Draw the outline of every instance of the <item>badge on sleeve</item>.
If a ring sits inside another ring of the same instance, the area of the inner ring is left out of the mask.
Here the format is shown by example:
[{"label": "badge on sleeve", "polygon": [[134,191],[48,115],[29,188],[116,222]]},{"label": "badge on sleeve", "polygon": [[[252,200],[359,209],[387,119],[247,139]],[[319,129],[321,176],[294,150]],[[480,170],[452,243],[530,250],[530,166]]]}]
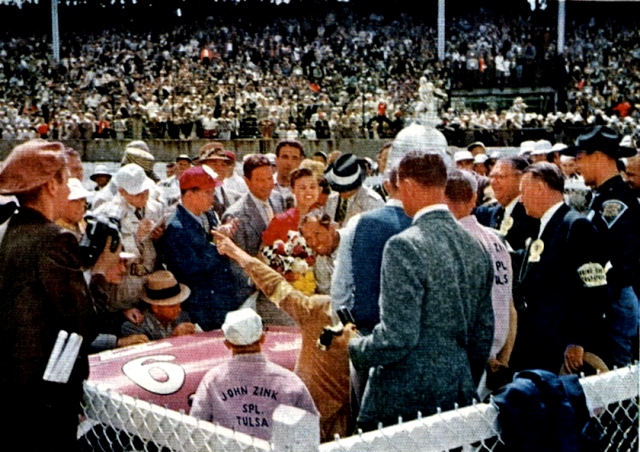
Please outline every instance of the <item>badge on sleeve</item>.
[{"label": "badge on sleeve", "polygon": [[595,287],[604,286],[607,284],[605,270],[602,265],[598,263],[594,263],[590,262],[585,264],[578,268],[578,274],[583,283],[585,287]]},{"label": "badge on sleeve", "polygon": [[532,262],[531,263],[540,261],[540,257],[544,249],[544,244],[542,240],[538,239],[536,239],[530,246],[528,262]]},{"label": "badge on sleeve", "polygon": [[627,209],[627,205],[619,200],[608,200],[602,203],[601,217],[610,229],[620,217]]}]

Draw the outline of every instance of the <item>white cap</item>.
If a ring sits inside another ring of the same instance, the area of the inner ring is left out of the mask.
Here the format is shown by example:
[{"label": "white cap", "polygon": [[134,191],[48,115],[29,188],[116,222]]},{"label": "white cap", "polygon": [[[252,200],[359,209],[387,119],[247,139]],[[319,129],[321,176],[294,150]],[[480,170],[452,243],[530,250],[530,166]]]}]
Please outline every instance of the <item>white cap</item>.
[{"label": "white cap", "polygon": [[261,317],[253,310],[248,308],[238,310],[229,312],[226,315],[224,324],[222,326],[222,330],[225,336],[226,340],[233,344],[241,346],[253,344],[259,340],[263,333],[263,329]]},{"label": "white cap", "polygon": [[565,144],[561,143],[557,143],[553,145],[550,152],[557,152],[567,148],[568,146]]},{"label": "white cap", "polygon": [[131,163],[120,168],[114,176],[114,181],[117,187],[122,189],[131,195],[136,195],[141,193],[146,190],[149,190],[153,185],[153,181],[147,177],[143,168],[136,164]]},{"label": "white cap", "polygon": [[542,139],[544,140],[539,140],[534,143],[533,150],[531,151],[531,155],[539,155],[546,154],[551,151],[552,147],[550,141],[546,140]]},{"label": "white cap", "polygon": [[575,161],[575,157],[566,155],[564,155],[564,154],[560,156],[560,163],[568,163],[572,161]]},{"label": "white cap", "polygon": [[474,158],[474,164],[483,164],[488,160],[489,156],[481,153],[482,154],[477,154]]},{"label": "white cap", "polygon": [[454,153],[454,161],[457,162],[468,160],[474,160],[474,156],[473,155],[470,151],[466,150],[462,150]]},{"label": "white cap", "polygon": [[527,140],[529,141],[523,141],[520,146],[520,150],[519,153],[520,155],[529,154],[532,152],[535,146],[535,141],[531,140]]},{"label": "white cap", "polygon": [[85,199],[89,197],[93,196],[94,193],[85,189],[82,184],[80,180],[76,178],[69,178],[67,184],[70,190],[70,193],[67,199],[70,201],[81,199]]}]

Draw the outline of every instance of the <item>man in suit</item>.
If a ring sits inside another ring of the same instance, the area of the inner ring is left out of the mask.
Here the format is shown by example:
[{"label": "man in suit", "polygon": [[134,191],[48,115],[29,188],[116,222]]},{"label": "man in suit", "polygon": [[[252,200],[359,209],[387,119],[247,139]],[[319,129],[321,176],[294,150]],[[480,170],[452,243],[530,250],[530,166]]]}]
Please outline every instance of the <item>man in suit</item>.
[{"label": "man in suit", "polygon": [[406,229],[411,224],[411,220],[406,214],[398,197],[397,169],[393,168],[386,176],[383,183],[389,199],[383,207],[366,212],[351,220],[348,226],[341,229],[340,239],[331,290],[332,301],[336,310],[345,307],[350,309],[359,331],[363,334],[370,334],[374,327],[379,321],[379,309],[378,300],[380,292],[380,273],[384,246],[390,237]]},{"label": "man in suit", "polygon": [[227,312],[235,310],[239,304],[235,294],[236,286],[235,279],[228,258],[221,256],[212,242],[211,229],[218,226],[216,217],[210,212],[216,185],[215,174],[207,166],[191,167],[181,175],[180,182],[182,199],[174,216],[169,223],[159,243],[164,263],[180,283],[184,284],[191,289],[191,295],[182,306],[193,322],[198,324],[205,331],[220,328]]},{"label": "man in suit", "polygon": [[346,224],[350,218],[358,214],[383,206],[384,202],[381,196],[370,188],[362,186],[366,176],[366,172],[357,156],[350,154],[343,154],[333,164],[325,176],[332,190],[336,192],[330,195],[324,207],[324,211],[336,222],[341,226]]},{"label": "man in suit", "polygon": [[[514,156],[500,158],[490,172],[491,183],[498,205],[491,207],[492,212],[489,217],[489,223],[484,225],[498,230],[502,233],[513,250],[523,249],[527,238],[537,235],[539,225],[539,221],[527,215],[523,206],[519,199],[520,181],[524,170],[528,165],[527,161],[521,157]],[[479,214],[478,219],[487,217]]]},{"label": "man in suit", "polygon": [[427,416],[436,412],[439,407],[446,410],[471,404],[477,396],[476,390],[488,358],[493,336],[494,325],[491,292],[494,275],[491,258],[481,245],[457,223],[446,207],[444,194],[447,178],[447,168],[441,155],[414,151],[405,155],[398,167],[399,193],[405,212],[414,219],[411,226],[388,241],[383,252],[380,303],[380,322],[370,335],[352,339],[349,345],[350,356],[355,369],[359,371],[371,368],[358,419],[359,425],[364,429],[376,428],[378,422],[388,425],[396,423],[399,415],[406,420],[416,418],[418,411]]},{"label": "man in suit", "polygon": [[[243,195],[232,205],[226,210],[224,221],[232,217],[238,219],[238,226],[237,230],[232,238],[237,245],[252,256],[257,256],[260,249],[262,234],[275,214],[285,211],[285,204],[282,195],[274,189],[273,171],[267,156],[256,154],[245,159],[243,166],[244,177],[250,192]],[[238,295],[241,300],[245,299],[255,290],[248,284],[248,277],[239,266],[234,264],[233,268],[238,280]]]},{"label": "man in suit", "polygon": [[517,278],[515,294],[518,317],[518,330],[510,365],[516,371],[535,368],[558,373],[564,362],[568,370],[576,372],[583,366],[584,351],[588,351],[602,356],[604,339],[600,333],[604,330],[602,320],[606,305],[608,293],[600,240],[594,225],[563,202],[564,180],[561,170],[549,162],[540,162],[526,168],[521,182],[522,200],[527,213],[541,222],[540,233],[528,240],[523,263]]}]

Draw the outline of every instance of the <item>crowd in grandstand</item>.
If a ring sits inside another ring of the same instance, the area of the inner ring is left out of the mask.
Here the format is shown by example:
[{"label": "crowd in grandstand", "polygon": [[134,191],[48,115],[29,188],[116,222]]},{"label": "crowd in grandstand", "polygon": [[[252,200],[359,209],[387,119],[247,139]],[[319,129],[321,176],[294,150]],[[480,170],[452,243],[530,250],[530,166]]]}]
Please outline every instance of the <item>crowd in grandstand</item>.
[{"label": "crowd in grandstand", "polygon": [[304,129],[313,129],[316,138],[392,137],[413,114],[418,79],[424,75],[445,93],[478,88],[552,87],[558,92],[557,108],[550,107],[551,114],[533,107],[517,109],[487,105],[478,112],[443,103],[443,127],[478,129],[548,128],[556,131],[585,124],[606,123],[627,135],[637,129],[638,49],[637,30],[597,19],[584,23],[568,20],[564,55],[557,55],[552,17],[541,23],[525,16],[499,17],[490,12],[450,18],[447,25],[445,60],[437,60],[436,25],[405,14],[389,17],[357,14],[347,9],[309,15],[303,20],[276,17],[262,22],[249,22],[240,17],[212,16],[198,22],[150,32],[110,29],[90,34],[63,34],[60,64],[52,62],[49,46],[43,36],[6,37],[1,44],[2,68],[0,74],[2,138],[22,140],[38,136],[60,139],[125,138],[217,139],[314,137]]}]

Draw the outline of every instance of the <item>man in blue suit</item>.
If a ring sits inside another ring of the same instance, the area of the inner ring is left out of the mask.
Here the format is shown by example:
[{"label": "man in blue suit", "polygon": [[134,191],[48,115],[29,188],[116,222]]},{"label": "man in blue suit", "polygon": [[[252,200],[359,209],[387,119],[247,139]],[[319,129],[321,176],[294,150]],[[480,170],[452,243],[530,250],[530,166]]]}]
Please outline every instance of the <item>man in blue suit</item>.
[{"label": "man in blue suit", "polygon": [[380,272],[384,247],[389,238],[410,226],[411,220],[403,210],[402,203],[397,196],[397,169],[393,168],[386,176],[383,185],[389,197],[386,206],[366,212],[350,221],[346,229],[353,228],[351,240],[341,241],[336,264],[336,270],[332,281],[331,296],[336,310],[345,307],[350,309],[359,331],[363,334],[370,334],[374,327],[379,321]]},{"label": "man in blue suit", "polygon": [[181,201],[174,216],[169,223],[160,241],[160,247],[164,262],[179,282],[191,288],[191,296],[182,306],[185,311],[189,313],[191,320],[206,331],[220,328],[224,321],[226,313],[237,309],[239,304],[235,296],[236,283],[228,258],[220,255],[212,241],[211,229],[218,226],[216,217],[210,211],[213,204],[216,184],[215,173],[206,166],[189,168],[180,176]]}]

